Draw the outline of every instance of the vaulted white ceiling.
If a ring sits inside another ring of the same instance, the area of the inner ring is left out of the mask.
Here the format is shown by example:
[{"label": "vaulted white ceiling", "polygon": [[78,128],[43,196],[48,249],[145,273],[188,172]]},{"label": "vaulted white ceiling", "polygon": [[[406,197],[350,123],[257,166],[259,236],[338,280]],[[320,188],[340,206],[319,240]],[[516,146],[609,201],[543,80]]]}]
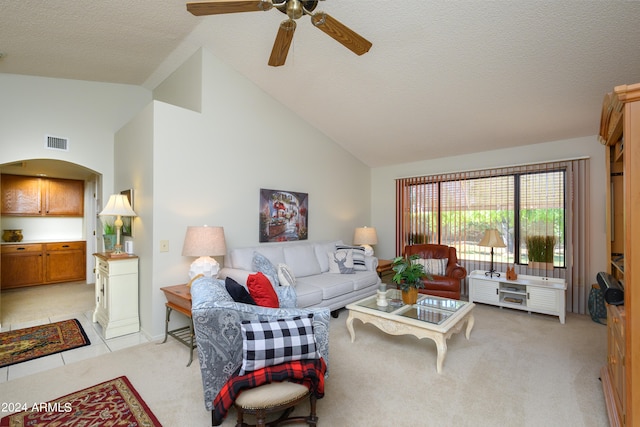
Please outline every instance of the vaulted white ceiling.
[{"label": "vaulted white ceiling", "polygon": [[139,85],[152,89],[201,46],[207,49],[370,166],[380,166],[597,134],[603,97],[617,85],[640,82],[640,1],[454,1],[446,0],[365,1],[325,0],[318,7],[374,43],[370,51],[360,58],[314,27],[307,16],[300,18],[286,65],[275,69],[267,64],[278,26],[285,16],[277,10],[199,17],[189,14],[182,0],[105,0],[98,2],[71,0],[23,0],[3,2],[0,10],[0,72]]}]

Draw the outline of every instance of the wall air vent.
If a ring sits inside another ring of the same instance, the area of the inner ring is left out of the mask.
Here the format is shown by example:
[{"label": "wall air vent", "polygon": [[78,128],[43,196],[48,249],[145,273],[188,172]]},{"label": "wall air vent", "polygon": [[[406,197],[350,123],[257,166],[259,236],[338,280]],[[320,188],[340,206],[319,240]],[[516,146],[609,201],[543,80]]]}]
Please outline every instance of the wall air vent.
[{"label": "wall air vent", "polygon": [[66,138],[51,136],[46,134],[45,139],[45,148],[56,150],[68,151],[68,139]]}]

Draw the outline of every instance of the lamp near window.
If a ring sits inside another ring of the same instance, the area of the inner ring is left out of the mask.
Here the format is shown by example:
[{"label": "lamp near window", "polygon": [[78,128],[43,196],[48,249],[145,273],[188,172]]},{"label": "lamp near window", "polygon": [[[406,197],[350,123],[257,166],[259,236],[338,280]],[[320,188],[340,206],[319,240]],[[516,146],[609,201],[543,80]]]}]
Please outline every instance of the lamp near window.
[{"label": "lamp near window", "polygon": [[107,204],[99,214],[99,216],[117,216],[114,225],[116,228],[116,243],[114,247],[114,250],[110,256],[125,256],[129,255],[122,251],[121,238],[121,229],[123,225],[122,216],[134,217],[138,215],[133,211],[126,195],[118,194],[114,194],[110,196]]},{"label": "lamp near window", "polygon": [[355,229],[353,241],[354,244],[362,246],[365,250],[365,255],[373,256],[373,248],[370,246],[378,243],[376,229],[373,227],[368,227],[360,227]]},{"label": "lamp near window", "polygon": [[199,257],[190,265],[189,276],[191,281],[200,274],[206,277],[217,277],[219,270],[219,264],[212,256],[222,256],[226,254],[226,247],[224,231],[223,227],[217,226],[205,226],[188,226],[183,246],[182,256]]},{"label": "lamp near window", "polygon": [[494,268],[493,262],[494,248],[502,248],[506,247],[504,242],[497,229],[487,229],[482,239],[478,244],[478,246],[491,248],[491,259],[490,270],[484,273],[488,276],[492,278],[495,274],[496,277],[500,277],[500,273],[497,273]]}]

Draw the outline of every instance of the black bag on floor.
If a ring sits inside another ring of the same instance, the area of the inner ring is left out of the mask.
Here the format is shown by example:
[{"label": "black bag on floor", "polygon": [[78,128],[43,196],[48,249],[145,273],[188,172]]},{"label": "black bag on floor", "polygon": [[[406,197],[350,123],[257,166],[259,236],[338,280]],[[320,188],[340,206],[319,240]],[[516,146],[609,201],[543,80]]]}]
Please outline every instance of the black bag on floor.
[{"label": "black bag on floor", "polygon": [[606,309],[604,296],[602,291],[598,285],[592,285],[589,295],[588,300],[588,309],[590,314],[593,321],[602,324],[606,324],[607,313]]}]

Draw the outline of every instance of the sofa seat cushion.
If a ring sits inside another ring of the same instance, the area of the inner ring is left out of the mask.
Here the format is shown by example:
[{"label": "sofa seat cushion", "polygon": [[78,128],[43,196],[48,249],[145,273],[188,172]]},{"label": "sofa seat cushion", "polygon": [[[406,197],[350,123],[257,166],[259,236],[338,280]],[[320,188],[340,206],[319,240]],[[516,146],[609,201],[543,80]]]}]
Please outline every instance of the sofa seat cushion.
[{"label": "sofa seat cushion", "polygon": [[323,294],[322,290],[318,287],[313,285],[313,281],[309,280],[305,282],[304,278],[298,280],[295,287],[296,293],[296,307],[308,307],[318,305],[322,303],[323,298]]},{"label": "sofa seat cushion", "polygon": [[322,293],[322,299],[326,300],[353,292],[354,288],[352,278],[355,275],[347,275],[327,273],[313,276],[306,278],[298,278],[298,284],[303,283],[309,283],[320,289]]},{"label": "sofa seat cushion", "polygon": [[355,274],[350,276],[349,278],[353,283],[353,290],[356,291],[364,289],[371,287],[377,287],[379,283],[378,282],[378,276],[376,271],[356,271]]},{"label": "sofa seat cushion", "polygon": [[423,282],[425,289],[438,290],[455,291],[460,292],[460,280],[446,276],[433,275],[433,280],[423,280]]}]

